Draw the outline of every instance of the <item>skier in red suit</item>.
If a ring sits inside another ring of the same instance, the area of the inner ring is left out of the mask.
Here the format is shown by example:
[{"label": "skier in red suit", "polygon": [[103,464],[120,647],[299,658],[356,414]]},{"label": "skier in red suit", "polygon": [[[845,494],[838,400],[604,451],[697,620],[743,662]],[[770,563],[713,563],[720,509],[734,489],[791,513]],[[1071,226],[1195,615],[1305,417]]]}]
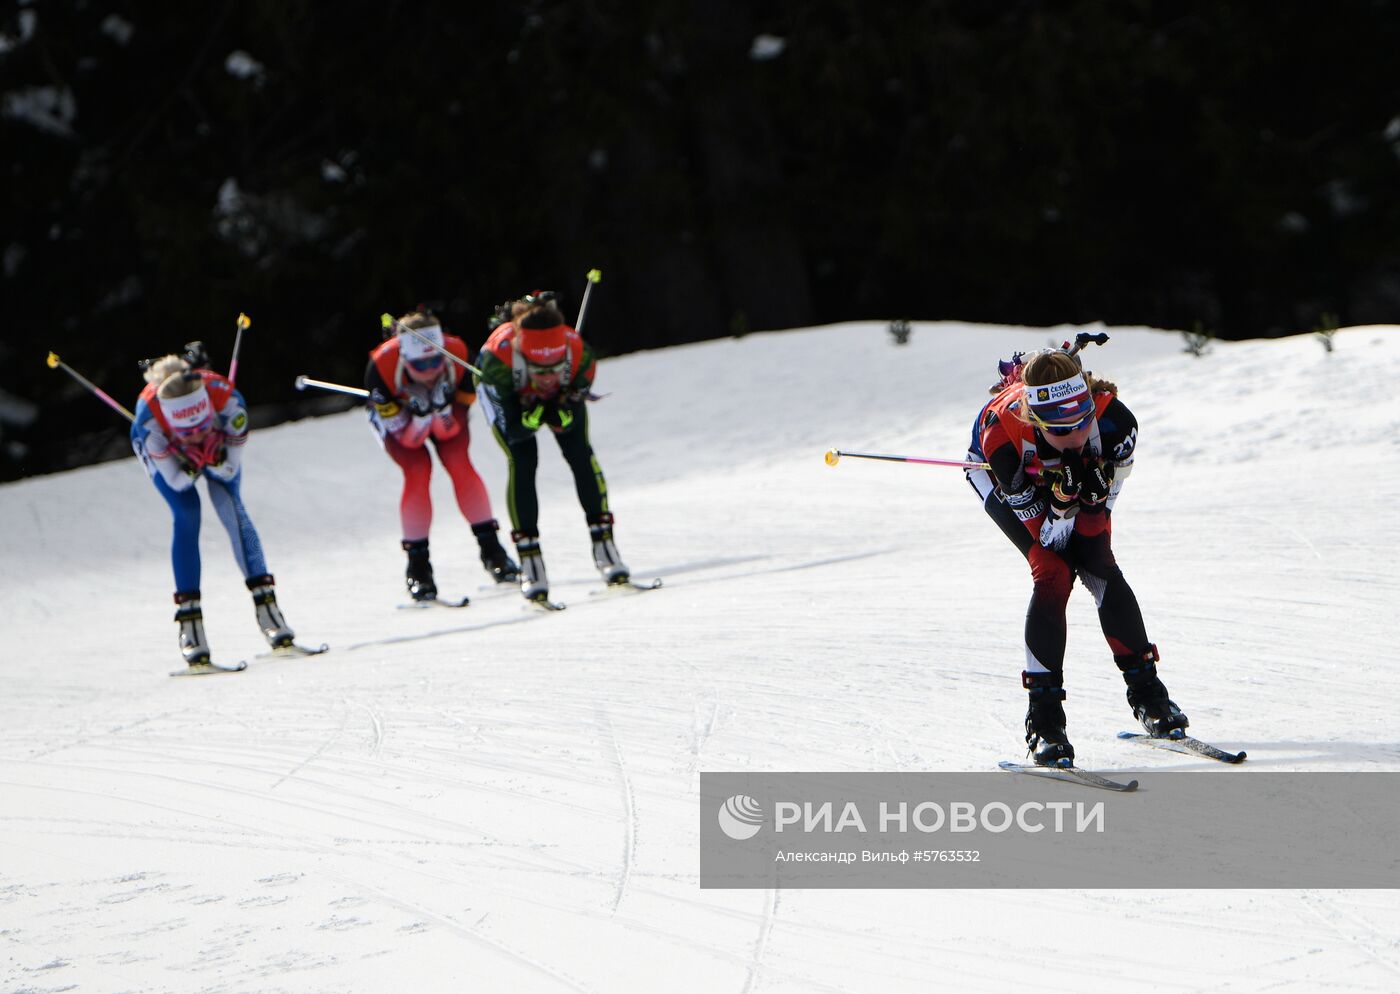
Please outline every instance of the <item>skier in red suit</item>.
[{"label": "skier in red suit", "polygon": [[404,473],[400,507],[402,546],[408,557],[406,584],[414,600],[429,601],[438,597],[429,552],[429,532],[433,514],[428,482],[432,471],[431,447],[451,478],[458,507],[478,540],[482,564],[498,583],[515,583],[520,572],[500,543],[487,492],[469,457],[468,410],[476,398],[472,382],[461,366],[445,357],[440,348],[466,362],[466,344],[457,336],[445,335],[438,320],[429,309],[421,308],[396,320],[391,336],[371,352],[365,376],[370,420],[386,452]]},{"label": "skier in red suit", "polygon": [[1033,588],[1025,625],[1026,666],[1021,678],[1029,696],[1026,729],[1027,745],[1037,765],[1071,766],[1075,755],[1065,731],[1063,675],[1067,603],[1076,575],[1094,596],[1103,633],[1127,686],[1127,701],[1150,736],[1181,737],[1188,723],[1157,675],[1158,650],[1148,639],[1139,605],[1115,560],[1111,544],[1113,506],[1134,462],[1137,421],[1117,395],[1117,386],[1082,371],[1080,363],[1067,349],[1050,349],[1002,364],[1003,379],[974,422],[969,460],[989,463],[990,469],[969,470],[968,478],[987,512],[1030,564]]}]

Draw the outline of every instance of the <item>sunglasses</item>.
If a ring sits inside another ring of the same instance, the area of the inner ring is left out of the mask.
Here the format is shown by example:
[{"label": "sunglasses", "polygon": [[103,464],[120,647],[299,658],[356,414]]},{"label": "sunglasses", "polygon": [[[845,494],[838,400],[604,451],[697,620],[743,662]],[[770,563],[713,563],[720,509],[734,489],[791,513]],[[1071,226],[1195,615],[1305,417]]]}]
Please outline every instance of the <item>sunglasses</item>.
[{"label": "sunglasses", "polygon": [[188,439],[206,432],[212,427],[212,418],[199,423],[198,425],[187,427],[175,427],[174,432],[177,437],[181,439]]},{"label": "sunglasses", "polygon": [[1028,410],[1029,417],[1034,426],[1046,434],[1056,437],[1066,437],[1088,425],[1095,418],[1096,412],[1092,407],[1080,420],[1074,423],[1050,423],[1045,421],[1036,414],[1033,409]]},{"label": "sunglasses", "polygon": [[432,355],[419,358],[407,360],[407,364],[415,370],[419,372],[429,372],[439,369],[443,364],[443,359],[441,355]]}]

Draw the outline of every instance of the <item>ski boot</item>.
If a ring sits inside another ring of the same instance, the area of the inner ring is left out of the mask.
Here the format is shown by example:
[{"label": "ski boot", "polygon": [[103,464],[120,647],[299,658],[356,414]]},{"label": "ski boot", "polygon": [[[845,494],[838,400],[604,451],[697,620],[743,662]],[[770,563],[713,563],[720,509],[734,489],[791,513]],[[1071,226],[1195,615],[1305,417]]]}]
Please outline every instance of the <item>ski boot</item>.
[{"label": "ski boot", "polygon": [[630,570],[621,559],[613,540],[612,529],[614,518],[610,512],[605,512],[599,516],[589,519],[590,531],[595,565],[609,586],[624,584],[630,580]]},{"label": "ski boot", "polygon": [[174,593],[174,598],[177,608],[174,619],[179,624],[179,648],[186,662],[192,666],[209,663],[211,656],[210,649],[205,636],[199,590]]},{"label": "ski boot", "polygon": [[519,580],[522,594],[528,601],[546,601],[548,597],[548,580],[537,536],[515,531],[511,537],[515,544],[520,561]]},{"label": "ski boot", "polygon": [[472,530],[478,541],[483,566],[498,584],[512,584],[518,582],[520,577],[520,568],[509,556],[499,541],[497,535],[498,522],[492,519],[472,526]]},{"label": "ski boot", "polygon": [[418,540],[403,540],[401,544],[408,557],[408,562],[405,576],[407,589],[414,601],[430,601],[436,599],[437,591],[429,558],[428,539]]},{"label": "ski boot", "polygon": [[1051,767],[1066,767],[1074,765],[1074,750],[1065,732],[1066,719],[1062,704],[1066,697],[1060,674],[1023,672],[1023,685],[1029,692],[1029,702],[1025,722],[1027,747],[1036,765]]},{"label": "ski boot", "polygon": [[285,621],[276,600],[273,575],[268,574],[248,578],[245,582],[252,596],[258,623],[270,646],[275,649],[292,646],[295,634]]},{"label": "ski boot", "polygon": [[1135,716],[1149,735],[1155,738],[1182,738],[1190,722],[1177,705],[1169,699],[1168,692],[1158,677],[1155,664],[1160,657],[1155,645],[1150,644],[1141,654],[1114,657],[1127,685],[1126,698]]}]

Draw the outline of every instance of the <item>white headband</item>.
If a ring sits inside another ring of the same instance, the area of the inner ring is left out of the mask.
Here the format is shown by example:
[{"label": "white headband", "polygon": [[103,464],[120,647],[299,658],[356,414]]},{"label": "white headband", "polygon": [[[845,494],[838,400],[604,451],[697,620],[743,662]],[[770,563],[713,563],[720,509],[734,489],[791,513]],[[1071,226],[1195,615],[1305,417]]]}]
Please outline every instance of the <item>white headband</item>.
[{"label": "white headband", "polygon": [[1089,390],[1082,373],[1077,373],[1072,376],[1053,383],[1041,385],[1025,385],[1025,397],[1032,406],[1039,407],[1046,405],[1059,405],[1069,400],[1088,394]]},{"label": "white headband", "polygon": [[162,412],[171,429],[188,431],[197,428],[207,421],[212,416],[212,408],[208,392],[202,381],[194,392],[182,396],[169,398],[158,398]]},{"label": "white headband", "polygon": [[439,354],[439,350],[428,344],[429,340],[440,348],[444,345],[441,325],[435,324],[419,328],[410,328],[401,324],[398,334],[400,345],[400,353],[405,360],[413,360]]}]

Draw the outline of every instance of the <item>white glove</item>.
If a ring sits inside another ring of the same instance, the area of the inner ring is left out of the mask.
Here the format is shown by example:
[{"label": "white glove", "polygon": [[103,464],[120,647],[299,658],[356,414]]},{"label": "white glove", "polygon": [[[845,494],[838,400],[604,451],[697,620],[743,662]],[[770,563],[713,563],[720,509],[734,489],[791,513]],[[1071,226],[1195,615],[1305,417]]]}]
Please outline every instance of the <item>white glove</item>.
[{"label": "white glove", "polygon": [[1075,525],[1075,517],[1073,513],[1064,517],[1060,516],[1056,511],[1051,510],[1042,524],[1039,537],[1040,544],[1044,547],[1053,549],[1057,551],[1063,551],[1074,531]]},{"label": "white glove", "polygon": [[228,482],[238,475],[241,468],[241,460],[243,449],[242,445],[229,445],[224,450],[225,454],[223,460],[216,464],[206,464],[204,471],[217,479]]}]

